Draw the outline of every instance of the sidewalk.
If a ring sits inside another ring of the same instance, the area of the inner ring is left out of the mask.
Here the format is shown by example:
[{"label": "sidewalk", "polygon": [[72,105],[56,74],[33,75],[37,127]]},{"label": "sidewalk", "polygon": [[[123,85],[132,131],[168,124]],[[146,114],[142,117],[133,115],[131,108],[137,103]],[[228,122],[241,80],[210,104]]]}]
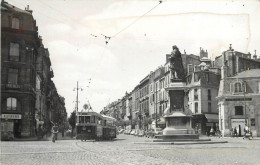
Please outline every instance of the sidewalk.
[{"label": "sidewalk", "polygon": [[[49,137],[44,136],[43,138],[39,139],[37,138],[39,137],[27,137],[15,138],[14,141],[51,141],[52,136],[51,138],[51,136]],[[60,133],[58,133],[58,140],[72,140],[76,139],[73,137],[73,138],[66,136],[62,137],[62,134]]]}]

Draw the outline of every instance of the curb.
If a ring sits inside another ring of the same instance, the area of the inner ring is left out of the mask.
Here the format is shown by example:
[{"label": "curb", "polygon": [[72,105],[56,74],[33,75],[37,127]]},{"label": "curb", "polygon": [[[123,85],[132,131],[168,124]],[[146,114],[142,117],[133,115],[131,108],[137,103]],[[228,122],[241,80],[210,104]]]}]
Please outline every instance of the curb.
[{"label": "curb", "polygon": [[200,141],[198,142],[134,142],[134,144],[144,144],[159,145],[182,145],[197,144],[215,144],[224,143],[228,143],[228,141]]}]

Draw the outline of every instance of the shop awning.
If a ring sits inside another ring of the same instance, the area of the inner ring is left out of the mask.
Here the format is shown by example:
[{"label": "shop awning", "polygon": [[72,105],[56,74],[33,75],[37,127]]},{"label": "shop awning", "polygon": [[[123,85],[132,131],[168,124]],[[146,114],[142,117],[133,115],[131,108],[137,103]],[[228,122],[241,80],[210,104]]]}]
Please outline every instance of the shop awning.
[{"label": "shop awning", "polygon": [[207,117],[208,122],[213,122],[216,123],[214,122],[218,123],[219,121],[218,114],[205,114],[206,119]]}]

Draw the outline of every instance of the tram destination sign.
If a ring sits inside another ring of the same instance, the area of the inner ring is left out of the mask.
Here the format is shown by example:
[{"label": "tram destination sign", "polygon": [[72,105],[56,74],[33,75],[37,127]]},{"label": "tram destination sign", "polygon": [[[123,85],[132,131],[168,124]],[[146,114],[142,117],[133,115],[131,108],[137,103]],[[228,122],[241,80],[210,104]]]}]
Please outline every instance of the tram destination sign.
[{"label": "tram destination sign", "polygon": [[21,119],[22,115],[21,117],[21,114],[2,114],[1,117],[3,119]]}]

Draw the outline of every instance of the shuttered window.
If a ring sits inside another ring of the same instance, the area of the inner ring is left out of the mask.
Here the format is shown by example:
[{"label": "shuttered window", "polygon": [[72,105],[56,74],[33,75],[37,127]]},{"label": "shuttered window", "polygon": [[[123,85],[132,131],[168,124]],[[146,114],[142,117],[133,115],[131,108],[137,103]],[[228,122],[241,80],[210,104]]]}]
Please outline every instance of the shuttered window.
[{"label": "shuttered window", "polygon": [[19,61],[19,44],[17,43],[10,43],[10,55],[9,59],[12,61]]}]

